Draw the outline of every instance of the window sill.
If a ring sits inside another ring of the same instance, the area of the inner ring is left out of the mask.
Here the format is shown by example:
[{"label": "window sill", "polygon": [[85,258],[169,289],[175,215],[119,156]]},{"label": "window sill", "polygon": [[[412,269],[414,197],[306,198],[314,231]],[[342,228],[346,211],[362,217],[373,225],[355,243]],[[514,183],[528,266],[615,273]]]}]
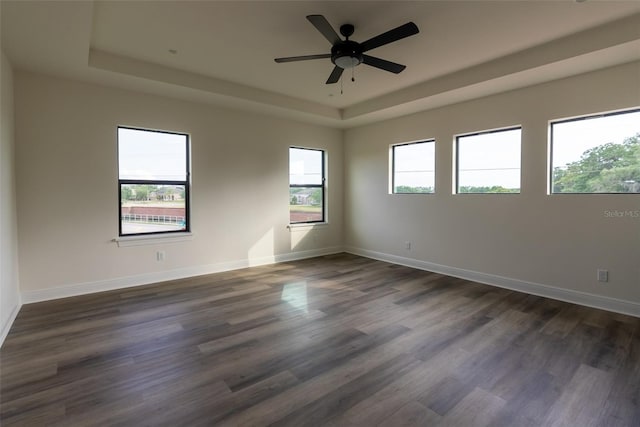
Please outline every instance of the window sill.
[{"label": "window sill", "polygon": [[327,222],[321,222],[317,223],[302,223],[288,224],[287,226],[287,230],[288,228],[290,232],[297,230],[314,229],[320,229],[328,227],[329,223]]},{"label": "window sill", "polygon": [[193,240],[193,234],[190,232],[185,232],[183,233],[178,233],[167,235],[151,235],[131,236],[119,237],[112,239],[113,242],[117,243],[118,247],[124,247],[171,243]]}]

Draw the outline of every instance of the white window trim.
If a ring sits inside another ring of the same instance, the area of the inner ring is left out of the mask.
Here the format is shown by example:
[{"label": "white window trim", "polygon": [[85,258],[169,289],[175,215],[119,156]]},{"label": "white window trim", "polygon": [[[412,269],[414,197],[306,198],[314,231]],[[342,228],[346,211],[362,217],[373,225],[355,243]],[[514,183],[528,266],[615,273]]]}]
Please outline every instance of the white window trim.
[{"label": "white window trim", "polygon": [[286,226],[287,229],[292,232],[296,230],[297,229],[320,229],[328,227],[329,223],[327,222],[318,222],[316,223],[291,223]]},{"label": "white window trim", "polygon": [[148,245],[161,244],[174,243],[193,240],[194,236],[192,232],[185,232],[181,233],[159,234],[138,235],[117,237],[111,240],[116,243],[120,247],[127,247]]}]

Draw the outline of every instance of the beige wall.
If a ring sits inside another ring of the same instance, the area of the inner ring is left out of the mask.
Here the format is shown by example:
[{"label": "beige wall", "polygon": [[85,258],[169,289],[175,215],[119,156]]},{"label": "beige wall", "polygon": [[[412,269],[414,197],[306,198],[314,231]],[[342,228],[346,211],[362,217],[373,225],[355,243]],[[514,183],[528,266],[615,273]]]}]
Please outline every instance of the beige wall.
[{"label": "beige wall", "polygon": [[[604,210],[640,210],[640,195],[547,195],[547,146],[548,120],[631,107],[640,106],[640,62],[604,70],[349,130],[345,135],[345,214],[346,246],[355,252],[372,251],[401,260],[418,260],[474,274],[478,273],[640,303],[640,218],[605,218]],[[453,134],[522,124],[522,191],[520,195],[452,195],[453,162],[452,158]],[[422,138],[436,138],[436,195],[388,195],[389,144]],[[596,268],[609,269],[610,281],[606,285],[596,281]],[[412,250],[405,250],[404,241],[412,241]]]},{"label": "beige wall", "polygon": [[[28,73],[20,72],[15,75],[17,190],[18,195],[21,289],[25,293],[68,286],[92,288],[96,283],[132,283],[209,271],[220,265],[241,265],[237,261],[265,262],[277,255],[318,251],[342,246],[342,199],[343,175],[341,131],[246,113]],[[192,241],[119,248],[112,240],[118,233],[118,204],[116,146],[116,128],[120,125],[190,133],[192,146]],[[326,149],[328,157],[328,226],[288,230],[288,147],[292,145]],[[166,251],[166,261],[156,262],[157,250]]]},{"label": "beige wall", "polygon": [[17,232],[16,199],[14,180],[14,121],[13,74],[11,65],[2,51],[0,62],[0,197],[0,345],[7,332],[13,317],[17,312],[20,302],[18,283]]},{"label": "beige wall", "polygon": [[[548,120],[640,105],[640,62],[399,118],[342,132],[338,130],[23,72],[15,74],[17,206],[19,215],[20,285],[23,296],[40,292],[40,298],[61,296],[58,290],[73,287],[71,294],[207,272],[216,269],[312,254],[341,248],[421,262],[494,278],[544,285],[573,292],[571,298],[581,292],[640,303],[640,221],[636,218],[605,218],[605,210],[639,210],[640,201],[637,195],[546,195]],[[112,240],[117,234],[116,125],[135,126],[191,133],[192,139],[193,202],[192,207],[193,241],[120,248]],[[452,195],[452,150],[454,134],[522,124],[522,193],[518,195]],[[325,148],[329,158],[329,226],[288,231],[287,149],[291,145]],[[436,137],[437,191],[434,195],[388,195],[388,155],[390,143]],[[609,269],[611,279],[606,285],[596,282],[596,268]],[[166,252],[165,262],[155,261],[158,249]],[[412,250],[404,250],[404,241],[412,241]]]}]

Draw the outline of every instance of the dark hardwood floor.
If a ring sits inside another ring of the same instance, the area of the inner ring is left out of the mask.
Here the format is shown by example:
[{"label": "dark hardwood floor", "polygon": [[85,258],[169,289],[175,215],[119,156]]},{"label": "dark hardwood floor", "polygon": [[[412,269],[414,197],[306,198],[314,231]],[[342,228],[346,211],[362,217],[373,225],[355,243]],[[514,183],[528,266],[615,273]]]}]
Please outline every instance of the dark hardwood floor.
[{"label": "dark hardwood floor", "polygon": [[345,254],[340,254],[23,306],[0,352],[0,417],[2,426],[22,425],[221,426],[622,426],[640,426],[640,319],[592,309]]}]

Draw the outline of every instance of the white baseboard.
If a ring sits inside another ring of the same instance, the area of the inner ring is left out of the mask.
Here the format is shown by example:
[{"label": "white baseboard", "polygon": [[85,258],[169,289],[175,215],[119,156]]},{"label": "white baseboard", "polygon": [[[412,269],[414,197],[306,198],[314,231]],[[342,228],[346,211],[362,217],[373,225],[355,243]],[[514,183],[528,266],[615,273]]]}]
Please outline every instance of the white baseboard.
[{"label": "white baseboard", "polygon": [[634,316],[640,318],[640,304],[593,294],[572,290],[564,289],[542,284],[530,282],[448,266],[364,249],[352,247],[346,247],[345,252],[378,260],[434,272],[494,286],[581,305]]},{"label": "white baseboard", "polygon": [[8,322],[3,327],[0,337],[0,345],[4,340],[22,304],[32,303],[74,296],[118,289],[227,271],[250,267],[297,260],[344,252],[401,265],[434,272],[512,290],[633,316],[640,317],[640,304],[632,302],[571,290],[490,274],[463,269],[354,247],[330,247],[319,249],[295,252],[251,259],[246,259],[192,267],[99,281],[75,284],[56,288],[21,292],[21,304],[15,307]]},{"label": "white baseboard", "polygon": [[32,303],[106,291],[114,290],[191,277],[257,266],[303,259],[343,252],[343,247],[330,247],[326,248],[280,254],[264,257],[223,262],[214,264],[189,267],[179,269],[97,281],[92,282],[80,283],[55,288],[21,292],[21,297],[24,304]]},{"label": "white baseboard", "polygon": [[2,326],[0,332],[0,348],[2,346],[19,312],[22,305],[20,299],[17,304],[13,308],[9,316],[6,321]]}]

